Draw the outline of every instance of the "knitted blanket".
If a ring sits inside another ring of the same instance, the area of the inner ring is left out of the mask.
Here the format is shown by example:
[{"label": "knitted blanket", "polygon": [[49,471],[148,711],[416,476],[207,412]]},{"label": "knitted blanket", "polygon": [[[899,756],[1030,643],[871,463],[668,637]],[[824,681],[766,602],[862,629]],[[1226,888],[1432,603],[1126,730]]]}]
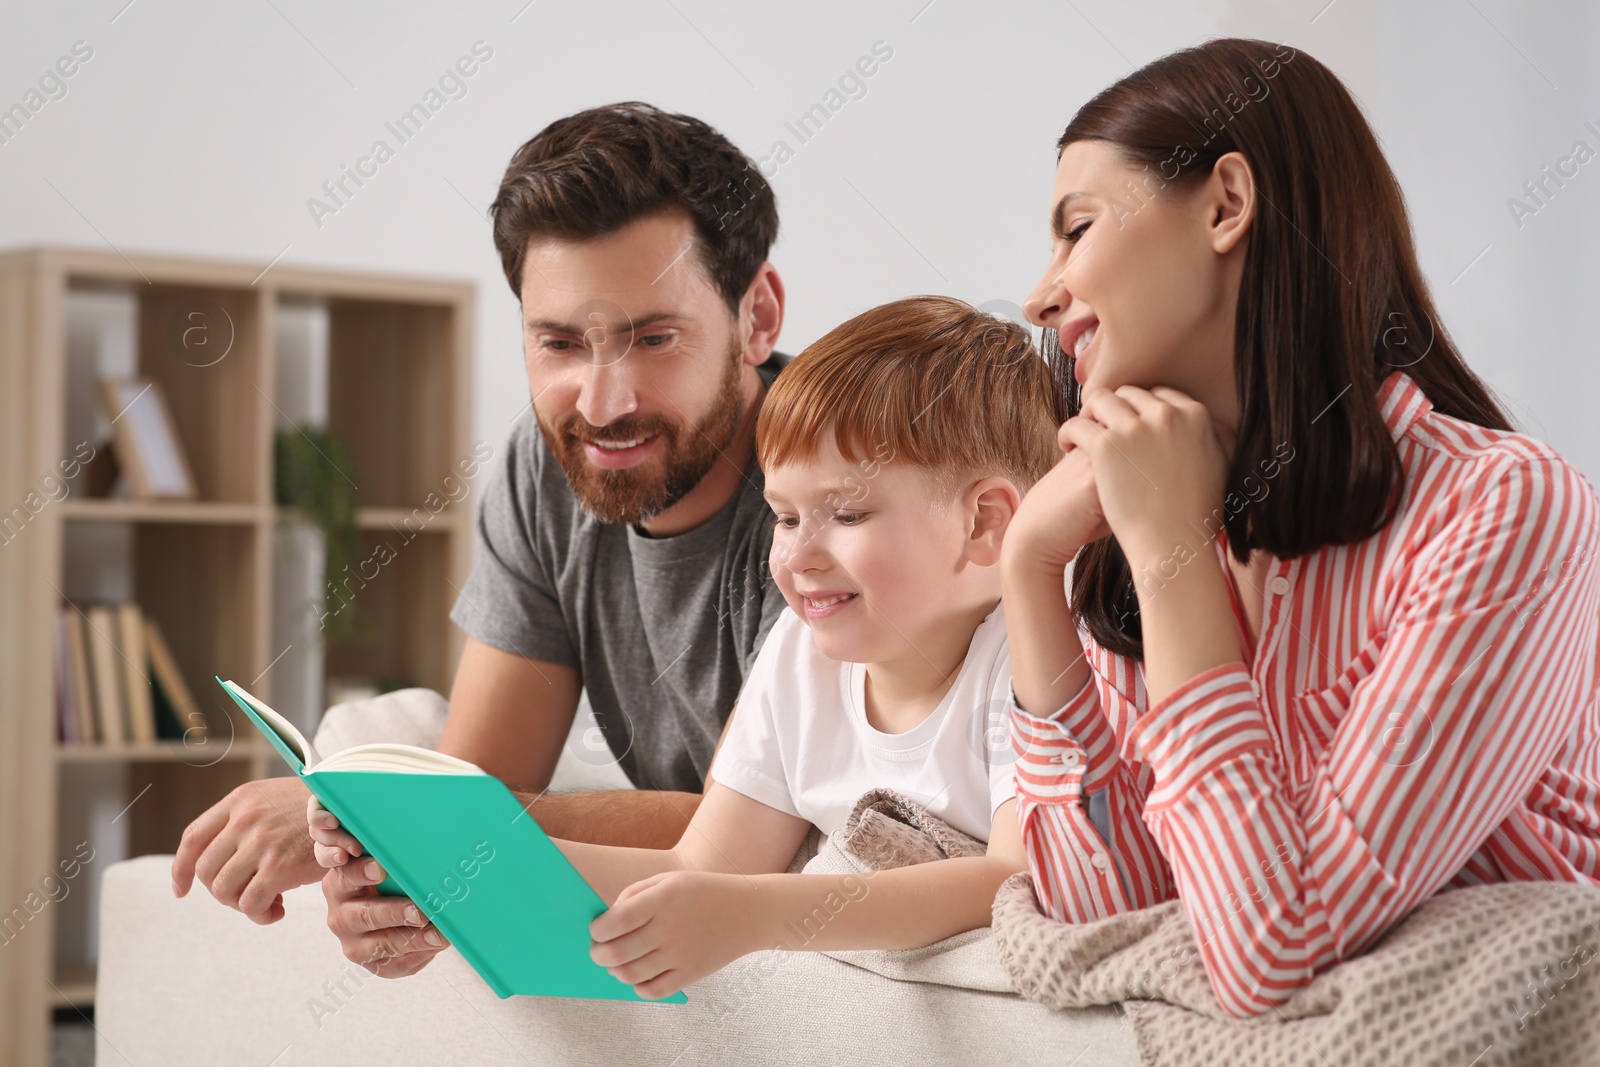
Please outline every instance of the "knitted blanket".
[{"label": "knitted blanket", "polygon": [[1122,1002],[1135,1032],[1141,1063],[1155,1067],[1172,1064],[1287,1065],[1399,1064],[1456,1067],[1524,1064],[1553,1067],[1600,1063],[1600,961],[1600,889],[1567,883],[1500,883],[1446,891],[1428,900],[1366,952],[1317,976],[1280,1008],[1246,1021],[1223,1013],[1200,962],[1196,939],[1178,900],[1085,924],[1059,923],[1042,914],[1026,872],[1004,882],[994,902],[993,931],[1004,966],[1023,995],[1056,1008]]},{"label": "knitted blanket", "polygon": [[[1283,1065],[1405,1064],[1455,1067],[1600,1065],[1600,911],[1600,889],[1565,883],[1503,883],[1447,891],[1430,899],[1364,953],[1319,975],[1279,1008],[1253,1020],[1236,1020],[1223,1013],[1200,962],[1195,936],[1177,900],[1086,924],[1059,923],[1041,913],[1027,873],[1004,882],[994,901],[992,925],[913,950],[827,952],[831,956],[890,978],[1020,994],[1059,1010],[1120,1003],[1133,1028],[1142,1063],[1150,1067],[1184,1064]],[[986,847],[890,789],[863,794],[842,828],[825,838],[814,828],[789,869],[808,873],[861,874],[870,892],[870,872],[951,857],[983,854]]]},{"label": "knitted blanket", "polygon": [[[860,876],[864,892],[870,892],[872,872],[960,856],[984,855],[985,844],[946,823],[903,795],[890,789],[873,789],[861,796],[842,827],[825,837],[814,826],[788,870],[796,872]],[[914,950],[829,950],[823,954],[898,981],[923,982],[1001,993],[1015,993],[1011,980],[1001,965],[989,928],[977,928]]]}]

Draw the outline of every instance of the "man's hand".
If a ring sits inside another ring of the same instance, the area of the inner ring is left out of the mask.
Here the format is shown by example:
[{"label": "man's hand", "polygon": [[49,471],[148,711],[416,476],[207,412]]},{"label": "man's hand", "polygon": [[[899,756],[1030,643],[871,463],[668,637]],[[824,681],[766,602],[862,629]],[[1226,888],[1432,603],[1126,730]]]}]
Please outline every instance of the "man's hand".
[{"label": "man's hand", "polygon": [[218,901],[242,912],[259,924],[268,924],[283,918],[282,892],[317,880],[323,873],[313,854],[312,842],[302,817],[307,789],[295,777],[276,777],[243,783],[185,828],[171,868],[174,896],[182,897],[190,890],[196,875]]},{"label": "man's hand", "polygon": [[658,874],[629,885],[618,895],[613,906],[590,924],[591,958],[646,999],[663,999],[761,946],[754,944],[755,908],[753,882],[741,875],[679,870]]},{"label": "man's hand", "polygon": [[319,864],[327,869],[321,884],[328,904],[328,926],[339,938],[346,958],[383,978],[409,977],[423,967],[449,943],[408,897],[378,895],[376,887],[387,876],[375,859],[359,860],[365,851],[354,837],[341,829],[335,816],[323,809],[314,794],[307,802],[306,812]]}]

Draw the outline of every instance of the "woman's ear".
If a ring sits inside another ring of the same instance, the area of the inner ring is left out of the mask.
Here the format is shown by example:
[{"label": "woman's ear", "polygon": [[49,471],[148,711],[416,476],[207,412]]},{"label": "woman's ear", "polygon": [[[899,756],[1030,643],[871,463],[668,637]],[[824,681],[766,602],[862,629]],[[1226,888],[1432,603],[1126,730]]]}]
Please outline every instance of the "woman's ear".
[{"label": "woman's ear", "polygon": [[1253,172],[1242,153],[1235,151],[1224,154],[1216,161],[1205,187],[1207,233],[1213,250],[1220,255],[1225,254],[1241,244],[1248,233],[1255,214],[1257,201]]}]

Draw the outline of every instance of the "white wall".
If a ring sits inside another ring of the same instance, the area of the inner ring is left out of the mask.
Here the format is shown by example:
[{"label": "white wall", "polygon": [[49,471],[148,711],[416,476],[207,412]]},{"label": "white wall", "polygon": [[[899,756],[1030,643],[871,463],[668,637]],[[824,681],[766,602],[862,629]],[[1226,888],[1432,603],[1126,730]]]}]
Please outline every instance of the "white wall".
[{"label": "white wall", "polygon": [[[234,5],[108,0],[90,5],[31,5],[8,12],[0,45],[0,108],[19,100],[43,71],[81,39],[94,55],[0,152],[0,247],[46,242],[240,259],[469,277],[480,286],[475,433],[497,444],[525,400],[514,309],[481,214],[513,149],[553,118],[596,103],[637,97],[705,118],[755,157],[785,138],[797,152],[774,178],[784,227],[773,257],[788,284],[791,308],[780,346],[793,352],[851,314],[900,295],[926,291],[1019,302],[1043,267],[1054,139],[1078,103],[1123,73],[1167,51],[1223,32],[1286,40],[1339,70],[1368,108],[1411,200],[1422,257],[1451,331],[1528,431],[1550,440],[1593,478],[1600,474],[1600,441],[1588,416],[1600,352],[1590,297],[1600,282],[1600,162],[1590,164],[1519,230],[1505,202],[1582,137],[1599,150],[1600,106],[1600,16],[1579,0],[1529,6],[1502,0],[1377,4],[1377,0],[1118,3],[1107,0],[976,5],[955,0],[751,5],[722,0],[585,4],[548,0],[452,5],[324,4],[290,0]],[[880,39],[894,56],[812,141],[800,146],[784,129]],[[384,128],[480,39],[494,54],[413,140],[400,146]],[[336,214],[314,223],[306,201],[382,136],[397,152]]]}]

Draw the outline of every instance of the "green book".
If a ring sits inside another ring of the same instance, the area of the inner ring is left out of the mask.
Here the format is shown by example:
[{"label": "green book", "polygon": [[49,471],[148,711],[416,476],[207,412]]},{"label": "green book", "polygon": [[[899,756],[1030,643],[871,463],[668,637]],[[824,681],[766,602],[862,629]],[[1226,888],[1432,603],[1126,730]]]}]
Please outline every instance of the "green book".
[{"label": "green book", "polygon": [[[321,802],[382,866],[388,876],[377,887],[379,894],[409,896],[501,999],[521,995],[644,1001],[631,987],[591,959],[588,926],[607,907],[501,781],[462,759],[411,745],[378,743],[355,746],[322,759],[293,725],[233,682],[216,679]],[[650,1003],[686,1003],[680,992]]]}]

